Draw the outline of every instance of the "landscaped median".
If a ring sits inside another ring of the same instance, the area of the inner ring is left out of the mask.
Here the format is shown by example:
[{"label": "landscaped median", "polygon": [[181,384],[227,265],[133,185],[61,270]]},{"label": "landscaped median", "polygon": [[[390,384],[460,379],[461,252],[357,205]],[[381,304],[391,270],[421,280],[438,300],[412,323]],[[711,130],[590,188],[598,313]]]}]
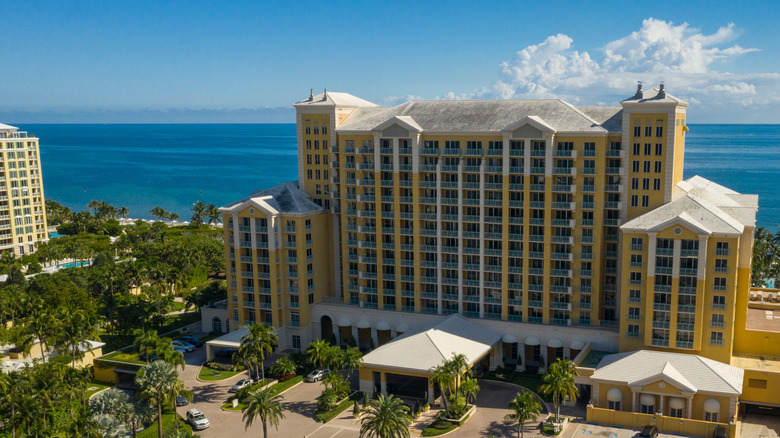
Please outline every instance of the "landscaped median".
[{"label": "landscaped median", "polygon": [[210,366],[210,364],[206,362],[201,368],[197,377],[198,380],[203,381],[218,381],[227,379],[231,378],[244,371],[235,371],[218,369],[214,367]]},{"label": "landscaped median", "polygon": [[274,395],[280,394],[288,390],[303,381],[303,376],[297,376],[284,382],[279,382],[275,380],[267,379],[261,382],[257,382],[246,388],[240,390],[233,396],[228,399],[232,400],[221,405],[223,410],[232,411],[242,411],[244,405],[239,402],[234,408],[232,401],[233,398],[240,400],[242,395],[270,384],[270,388]]},{"label": "landscaped median", "polygon": [[336,406],[336,407],[326,412],[316,414],[317,420],[323,423],[327,423],[339,415],[343,412],[349,407],[353,406],[355,402],[361,400],[363,396],[363,393],[359,391],[355,391],[347,397],[340,401]]},{"label": "landscaped median", "polygon": [[442,411],[438,414],[433,422],[423,430],[422,435],[424,437],[428,437],[439,436],[451,432],[464,424],[473,414],[476,410],[476,405],[471,405],[464,415],[456,419],[452,419],[446,418],[446,414]]}]

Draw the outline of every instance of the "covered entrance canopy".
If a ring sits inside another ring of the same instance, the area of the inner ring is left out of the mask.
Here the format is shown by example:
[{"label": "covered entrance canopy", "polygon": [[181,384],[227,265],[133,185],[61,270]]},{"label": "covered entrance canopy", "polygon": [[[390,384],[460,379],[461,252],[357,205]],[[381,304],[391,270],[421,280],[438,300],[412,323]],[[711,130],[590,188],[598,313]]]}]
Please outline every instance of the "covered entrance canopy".
[{"label": "covered entrance canopy", "polygon": [[249,333],[248,328],[244,327],[212,340],[206,342],[206,360],[210,361],[214,359],[214,354],[218,351],[224,349],[239,349],[241,342],[241,338]]},{"label": "covered entrance canopy", "polygon": [[[501,339],[501,335],[483,327],[475,324],[460,315],[454,314],[429,327],[409,332],[387,343],[364,356],[360,374],[361,390],[367,393],[373,393],[378,376],[382,394],[387,394],[387,374],[427,378],[432,374],[431,369],[452,358],[453,354],[464,354],[469,368],[490,354],[495,346]],[[433,390],[429,384],[429,402],[432,402]]]}]

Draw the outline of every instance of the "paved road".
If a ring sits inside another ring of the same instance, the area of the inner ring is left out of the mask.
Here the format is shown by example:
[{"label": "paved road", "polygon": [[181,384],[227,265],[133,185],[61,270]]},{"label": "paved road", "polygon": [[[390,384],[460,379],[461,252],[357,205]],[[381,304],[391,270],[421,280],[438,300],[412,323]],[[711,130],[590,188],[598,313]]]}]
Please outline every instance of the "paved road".
[{"label": "paved road", "polygon": [[[258,418],[249,429],[245,429],[241,411],[222,411],[221,406],[229,396],[228,390],[238,379],[247,377],[247,373],[242,373],[229,379],[213,382],[202,382],[197,380],[197,375],[205,358],[205,348],[202,347],[184,357],[188,365],[181,374],[185,388],[193,392],[193,403],[186,407],[178,408],[182,415],[189,409],[195,407],[199,409],[210,419],[211,427],[197,433],[203,437],[256,437],[262,435],[262,426]],[[316,400],[323,388],[321,383],[307,383],[303,382],[284,393],[285,417],[280,423],[278,431],[269,425],[269,436],[275,437],[340,438],[359,437],[359,428],[349,409],[340,417],[324,425],[315,421]]]}]

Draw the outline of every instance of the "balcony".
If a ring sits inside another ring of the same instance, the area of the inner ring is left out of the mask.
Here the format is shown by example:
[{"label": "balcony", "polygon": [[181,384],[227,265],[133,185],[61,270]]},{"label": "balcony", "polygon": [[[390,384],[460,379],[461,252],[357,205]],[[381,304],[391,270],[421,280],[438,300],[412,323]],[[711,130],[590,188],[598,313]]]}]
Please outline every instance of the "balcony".
[{"label": "balcony", "polygon": [[653,306],[653,310],[660,311],[670,311],[671,309],[671,305],[667,303],[654,303]]}]

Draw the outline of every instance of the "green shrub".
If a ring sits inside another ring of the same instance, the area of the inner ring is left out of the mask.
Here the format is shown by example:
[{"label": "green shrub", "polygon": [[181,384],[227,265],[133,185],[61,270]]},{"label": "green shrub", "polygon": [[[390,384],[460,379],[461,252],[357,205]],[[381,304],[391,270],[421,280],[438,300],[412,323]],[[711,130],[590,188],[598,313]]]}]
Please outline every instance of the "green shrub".
[{"label": "green shrub", "polygon": [[337,406],[339,399],[337,392],[331,388],[326,388],[322,393],[318,400],[317,407],[317,413],[324,413],[329,411],[333,409]]}]

